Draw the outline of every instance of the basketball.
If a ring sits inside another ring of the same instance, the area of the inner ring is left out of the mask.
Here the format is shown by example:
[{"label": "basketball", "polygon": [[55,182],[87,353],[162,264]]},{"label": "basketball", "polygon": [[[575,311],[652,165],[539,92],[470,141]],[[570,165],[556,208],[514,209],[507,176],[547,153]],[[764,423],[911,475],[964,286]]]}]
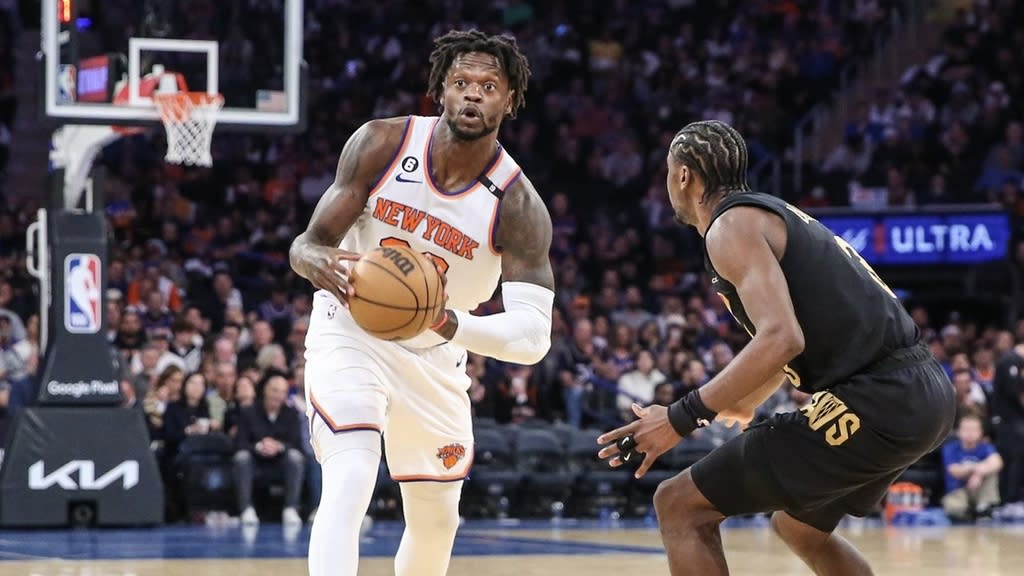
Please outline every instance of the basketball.
[{"label": "basketball", "polygon": [[376,249],[364,255],[353,268],[349,279],[356,292],[349,300],[350,311],[357,324],[368,333],[383,340],[405,340],[417,336],[428,328],[442,305],[442,280],[433,263],[425,256],[405,246],[389,246]]}]

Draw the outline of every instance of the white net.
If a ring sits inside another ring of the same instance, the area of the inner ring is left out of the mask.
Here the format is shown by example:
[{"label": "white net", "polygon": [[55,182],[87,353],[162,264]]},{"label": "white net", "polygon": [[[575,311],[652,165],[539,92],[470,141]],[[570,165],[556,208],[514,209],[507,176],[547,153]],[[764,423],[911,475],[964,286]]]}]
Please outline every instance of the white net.
[{"label": "white net", "polygon": [[222,95],[193,92],[180,92],[169,94],[154,94],[153,99],[160,112],[167,134],[167,152],[165,159],[168,163],[198,166],[212,166],[211,143],[218,114],[224,103]]}]

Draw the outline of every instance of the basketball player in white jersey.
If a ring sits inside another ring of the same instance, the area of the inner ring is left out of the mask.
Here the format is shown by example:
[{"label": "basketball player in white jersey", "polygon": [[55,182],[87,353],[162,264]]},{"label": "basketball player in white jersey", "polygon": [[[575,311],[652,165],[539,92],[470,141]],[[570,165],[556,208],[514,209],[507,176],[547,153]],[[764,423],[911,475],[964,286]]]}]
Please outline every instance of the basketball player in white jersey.
[{"label": "basketball player in white jersey", "polygon": [[[375,485],[383,437],[390,475],[401,484],[406,527],[394,564],[397,576],[441,576],[446,573],[458,522],[461,487],[473,461],[473,442],[465,351],[515,363],[535,364],[550,348],[553,275],[548,256],[552,232],[550,216],[536,190],[495,138],[503,118],[512,117],[524,103],[529,69],[513,38],[471,32],[450,32],[435,41],[428,93],[442,106],[441,117],[406,117],[370,121],[354,132],[341,153],[335,181],[320,200],[306,231],[295,239],[290,252],[291,267],[318,288],[306,343],[306,386],[312,443],[323,472],[323,492],[310,539],[309,570],[310,576],[353,576],[358,566],[359,530]],[[346,306],[355,289],[348,283],[349,266],[362,254],[379,246],[405,244],[428,255],[446,276],[447,308],[439,313],[430,330],[408,341],[388,342],[369,336],[356,325]],[[469,312],[491,297],[501,278],[504,313],[473,317]]]}]

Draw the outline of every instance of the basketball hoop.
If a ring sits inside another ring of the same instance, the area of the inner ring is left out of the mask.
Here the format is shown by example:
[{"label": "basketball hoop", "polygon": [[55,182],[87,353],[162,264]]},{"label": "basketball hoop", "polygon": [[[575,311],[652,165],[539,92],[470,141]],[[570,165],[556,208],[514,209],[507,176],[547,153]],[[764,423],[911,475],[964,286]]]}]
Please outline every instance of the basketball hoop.
[{"label": "basketball hoop", "polygon": [[177,92],[168,94],[154,93],[153,100],[159,111],[167,133],[167,152],[165,159],[168,163],[198,166],[212,166],[211,146],[212,137],[218,114],[225,102],[221,94],[210,94],[202,92]]}]

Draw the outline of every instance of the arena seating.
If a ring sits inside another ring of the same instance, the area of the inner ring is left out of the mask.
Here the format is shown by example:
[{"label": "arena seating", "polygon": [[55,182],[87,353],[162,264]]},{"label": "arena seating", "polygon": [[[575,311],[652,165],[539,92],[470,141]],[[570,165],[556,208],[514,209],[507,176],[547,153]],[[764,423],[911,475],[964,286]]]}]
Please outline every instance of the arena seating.
[{"label": "arena seating", "polygon": [[[462,2],[456,19],[468,26],[513,33],[531,60],[533,75],[525,111],[502,128],[501,143],[523,166],[552,211],[557,298],[551,353],[529,369],[526,399],[510,394],[509,366],[470,355],[476,442],[475,466],[465,487],[463,513],[469,517],[645,515],[657,484],[716,447],[712,439],[689,439],[664,456],[645,479],[635,480],[628,469],[610,469],[595,457],[597,433],[622,422],[617,389],[620,377],[636,370],[637,352],[650,349],[673,398],[713,377],[748,339],[708,289],[699,237],[675,223],[663,189],[665,148],[675,131],[689,121],[714,117],[731,122],[747,137],[753,160],[785,156],[794,122],[814,104],[827,101],[843,65],[867,57],[884,22],[901,1],[726,1],[712,14],[686,1],[590,2],[591,11],[566,10],[563,2],[515,2],[517,9]],[[312,78],[309,131],[299,138],[235,133],[215,136],[212,170],[181,170],[164,167],[153,135],[134,135],[109,146],[98,163],[108,171],[108,219],[111,231],[107,334],[116,351],[126,406],[145,411],[155,447],[163,441],[162,414],[177,393],[160,372],[197,347],[212,400],[223,369],[229,404],[241,405],[269,369],[252,337],[262,319],[269,322],[273,341],[284,352],[293,408],[305,411],[303,344],[313,289],[289,270],[286,251],[333,177],[337,156],[354,129],[372,117],[436,113],[436,105],[423,97],[431,38],[444,30],[424,19],[361,27],[369,11],[364,2],[309,2],[306,47]],[[1024,222],[1021,57],[1022,10],[1013,2],[971,2],[948,26],[941,50],[864,105],[865,118],[850,117],[844,147],[808,178],[808,190],[790,191],[802,206],[847,208],[859,198],[851,189],[884,189],[886,200],[872,210],[977,203],[1002,206],[1013,218],[1009,255],[992,275],[1008,288],[995,305],[998,321],[978,317],[973,308],[945,306],[935,294],[914,318],[950,372],[962,352],[980,394],[960,398],[972,410],[992,402],[993,363],[1024,339],[1021,286]],[[0,361],[0,423],[0,435],[34,390],[39,350],[38,286],[25,269],[24,230],[41,204],[40,195],[6,188],[4,172],[10,116],[5,91],[14,80],[5,9],[0,8],[0,314],[16,320]],[[234,505],[228,440],[213,435],[184,442],[173,477],[182,481],[184,503],[190,511],[230,509]],[[909,470],[903,479],[925,486],[937,506],[943,488],[941,463],[934,454]],[[383,462],[371,510],[381,517],[399,517],[398,491]],[[196,331],[188,344],[168,344],[166,329],[175,318],[188,321]],[[786,387],[758,415],[794,408],[798,393]],[[449,2],[428,0],[423,9],[439,15]],[[270,300],[275,285],[288,290],[285,305]],[[500,308],[496,298],[479,309],[487,314]],[[247,39],[258,44],[264,31],[253,29]]]}]

